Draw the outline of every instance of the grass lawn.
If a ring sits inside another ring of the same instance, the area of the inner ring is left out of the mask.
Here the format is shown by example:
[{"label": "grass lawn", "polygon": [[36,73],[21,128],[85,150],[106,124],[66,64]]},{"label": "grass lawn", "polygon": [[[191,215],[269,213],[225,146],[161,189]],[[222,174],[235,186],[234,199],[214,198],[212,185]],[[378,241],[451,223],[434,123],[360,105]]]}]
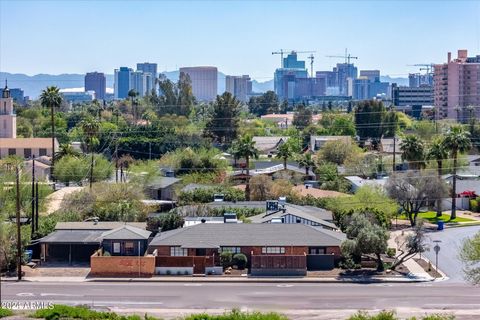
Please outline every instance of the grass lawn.
[{"label": "grass lawn", "polygon": [[[476,220],[467,218],[459,217],[453,220],[450,220],[450,215],[448,214],[442,214],[442,216],[438,218],[436,216],[436,212],[430,211],[426,212],[420,212],[418,215],[417,219],[421,218],[426,220],[430,222],[431,223],[436,223],[439,221],[444,221],[445,223],[449,223],[470,222],[474,222],[478,220]],[[398,219],[407,220],[408,220],[407,216],[403,215],[402,215],[398,217]]]}]

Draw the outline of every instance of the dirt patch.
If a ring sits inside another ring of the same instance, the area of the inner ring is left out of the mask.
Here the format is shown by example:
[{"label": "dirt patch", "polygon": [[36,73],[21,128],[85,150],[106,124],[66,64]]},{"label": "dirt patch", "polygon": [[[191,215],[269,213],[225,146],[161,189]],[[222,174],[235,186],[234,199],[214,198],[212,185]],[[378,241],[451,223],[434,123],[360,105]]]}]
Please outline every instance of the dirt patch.
[{"label": "dirt patch", "polygon": [[443,276],[435,270],[435,266],[422,259],[416,258],[413,260],[422,267],[431,277],[436,278],[442,278]]},{"label": "dirt patch", "polygon": [[53,267],[45,266],[39,266],[33,269],[29,267],[24,266],[21,270],[25,272],[25,277],[86,277],[90,271],[90,267],[59,267],[51,266]]}]

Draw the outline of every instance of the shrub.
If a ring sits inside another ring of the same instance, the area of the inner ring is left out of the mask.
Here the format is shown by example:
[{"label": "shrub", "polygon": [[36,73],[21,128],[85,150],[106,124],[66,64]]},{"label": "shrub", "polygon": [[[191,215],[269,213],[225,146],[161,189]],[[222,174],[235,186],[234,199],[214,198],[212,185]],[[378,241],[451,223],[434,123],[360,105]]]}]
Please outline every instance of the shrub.
[{"label": "shrub", "polygon": [[387,249],[386,253],[388,257],[392,258],[395,257],[396,253],[396,248],[387,248]]},{"label": "shrub", "polygon": [[171,270],[167,270],[166,273],[166,275],[171,275],[172,271],[171,273]]},{"label": "shrub", "polygon": [[245,255],[241,253],[238,253],[233,256],[233,264],[237,266],[240,270],[244,269],[246,266],[248,261],[246,256]]},{"label": "shrub", "polygon": [[474,200],[472,200],[474,199],[470,200],[470,210],[474,212],[479,212],[480,210],[479,203],[477,199],[478,199],[478,198]]},{"label": "shrub", "polygon": [[11,316],[13,315],[13,312],[11,310],[2,308],[0,306],[0,318]]},{"label": "shrub", "polygon": [[222,264],[223,268],[226,268],[231,266],[232,264],[232,253],[229,251],[223,251],[220,255],[220,260]]},{"label": "shrub", "polygon": [[272,313],[250,312],[242,312],[237,309],[233,309],[231,312],[227,312],[221,315],[212,315],[204,313],[202,314],[192,314],[184,318],[184,320],[243,320],[288,320],[288,318],[283,315],[276,313],[270,312]]},{"label": "shrub", "polygon": [[[99,319],[110,320],[141,320],[141,317],[136,315],[124,316],[120,316],[114,313],[110,312],[101,312],[95,311],[83,306],[75,306],[75,307],[63,305],[54,305],[54,307],[50,309],[44,309],[38,310],[31,316],[35,318],[52,319],[65,319],[63,318],[72,319],[95,320]],[[155,319],[146,315],[143,319],[155,320]]]},{"label": "shrub", "polygon": [[371,315],[366,312],[362,311],[360,311],[353,315],[348,318],[347,320],[400,320],[396,316],[394,311],[386,311],[384,310],[379,313],[375,315]]}]

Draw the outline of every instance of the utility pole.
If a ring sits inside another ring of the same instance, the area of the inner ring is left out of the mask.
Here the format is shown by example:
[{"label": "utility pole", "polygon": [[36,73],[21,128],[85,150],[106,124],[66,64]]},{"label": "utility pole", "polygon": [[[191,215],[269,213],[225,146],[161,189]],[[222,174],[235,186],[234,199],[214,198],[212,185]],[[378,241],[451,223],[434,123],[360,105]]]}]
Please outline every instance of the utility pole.
[{"label": "utility pole", "polygon": [[149,159],[150,161],[152,157],[151,146],[151,142],[149,142]]},{"label": "utility pole", "polygon": [[35,155],[33,155],[32,160],[32,179],[31,198],[31,228],[32,236],[35,231]]},{"label": "utility pole", "polygon": [[20,173],[19,166],[20,165],[16,164],[16,212],[17,234],[17,274],[18,280],[19,282],[22,278],[22,268],[21,270],[22,262],[22,248],[21,237],[20,214],[20,186],[19,177]]},{"label": "utility pole", "polygon": [[35,184],[35,213],[36,211],[35,218],[35,226],[37,231],[38,231],[39,223],[39,185],[38,180]]},{"label": "utility pole", "polygon": [[91,150],[91,158],[90,171],[89,188],[91,192],[93,180],[94,159],[94,157],[93,150]]},{"label": "utility pole", "polygon": [[393,169],[392,167],[394,173],[396,170],[396,137],[394,134],[393,139]]}]

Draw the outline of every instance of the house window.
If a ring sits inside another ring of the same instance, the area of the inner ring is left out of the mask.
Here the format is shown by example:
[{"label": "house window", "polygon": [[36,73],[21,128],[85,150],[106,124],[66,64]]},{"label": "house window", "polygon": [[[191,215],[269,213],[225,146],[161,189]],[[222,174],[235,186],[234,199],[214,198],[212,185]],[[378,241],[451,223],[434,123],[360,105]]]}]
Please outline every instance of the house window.
[{"label": "house window", "polygon": [[118,242],[114,242],[113,245],[113,253],[118,254],[120,253],[120,243]]},{"label": "house window", "polygon": [[222,247],[219,249],[219,253],[223,252],[227,252],[227,251],[232,253],[233,254],[241,253],[241,251],[240,247]]},{"label": "house window", "polygon": [[24,157],[26,158],[30,158],[32,155],[32,149],[24,149]]},{"label": "house window", "polygon": [[324,247],[317,248],[313,247],[314,248],[309,248],[309,254],[313,255],[318,254],[326,254],[326,248],[322,248]]},{"label": "house window", "polygon": [[134,243],[132,242],[125,242],[125,254],[128,255],[133,255],[134,253]]},{"label": "house window", "polygon": [[47,154],[47,149],[43,148],[40,148],[39,151],[39,156],[46,156]]},{"label": "house window", "polygon": [[285,247],[262,247],[262,254],[284,254],[285,252]]},{"label": "house window", "polygon": [[14,148],[9,148],[8,151],[8,155],[16,155],[16,149]]},{"label": "house window", "polygon": [[188,254],[188,249],[179,247],[170,247],[170,256],[187,256]]}]

